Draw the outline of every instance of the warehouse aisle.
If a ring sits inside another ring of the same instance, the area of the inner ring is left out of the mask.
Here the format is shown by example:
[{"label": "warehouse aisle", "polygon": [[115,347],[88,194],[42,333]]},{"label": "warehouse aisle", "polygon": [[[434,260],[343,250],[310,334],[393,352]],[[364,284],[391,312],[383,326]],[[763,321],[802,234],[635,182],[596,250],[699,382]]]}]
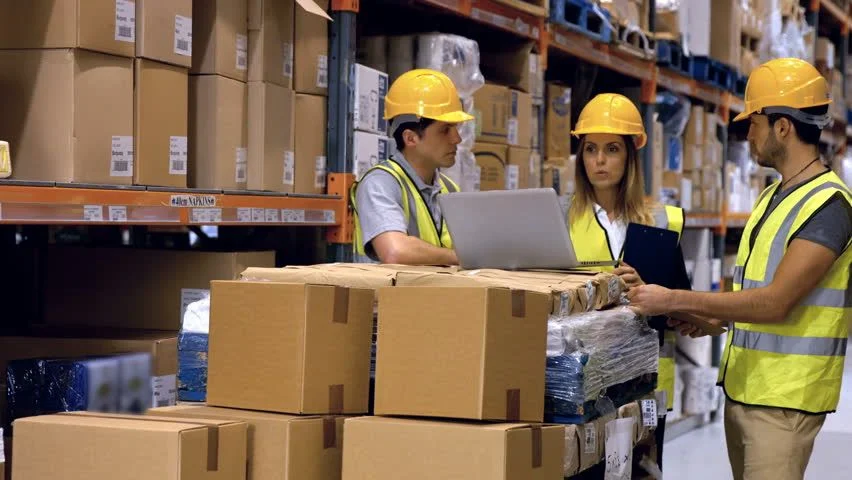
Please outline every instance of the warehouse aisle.
[{"label": "warehouse aisle", "polygon": [[[707,480],[727,480],[732,479],[726,451],[723,426],[721,422],[697,430],[674,440],[666,445],[664,464],[667,478],[672,479]],[[825,426],[817,439],[814,451],[805,480],[830,480],[848,477],[848,464],[849,446],[852,442],[852,356],[847,356],[840,406],[837,413],[828,416]]]}]

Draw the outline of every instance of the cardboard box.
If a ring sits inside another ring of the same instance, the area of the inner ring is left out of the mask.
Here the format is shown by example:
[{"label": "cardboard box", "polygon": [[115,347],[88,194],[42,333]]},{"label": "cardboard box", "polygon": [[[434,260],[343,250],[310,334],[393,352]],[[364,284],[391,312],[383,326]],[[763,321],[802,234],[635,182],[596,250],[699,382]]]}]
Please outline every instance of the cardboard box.
[{"label": "cardboard box", "polygon": [[135,149],[133,184],[183,188],[187,188],[188,158],[188,136],[189,84],[188,69],[145,59],[136,59],[135,64],[134,121]]},{"label": "cardboard box", "polygon": [[[9,142],[14,162],[13,178],[17,180],[71,182],[123,185],[131,185],[133,172],[133,60],[89,51],[60,49],[56,50],[14,50],[0,51],[0,82],[3,86],[3,101],[0,119],[0,138]],[[16,19],[8,24],[19,24]]]},{"label": "cardboard box", "polygon": [[525,148],[531,148],[533,131],[532,130],[532,96],[528,93],[511,90],[510,95],[511,100],[510,107],[510,114],[507,137],[509,145]]},{"label": "cardboard box", "polygon": [[538,151],[542,151],[542,138],[543,138],[541,125],[544,119],[543,106],[534,105],[531,115],[531,149]]},{"label": "cardboard box", "polygon": [[545,158],[568,158],[571,154],[571,88],[554,83],[547,83],[547,93],[545,135]]},{"label": "cardboard box", "polygon": [[532,149],[530,156],[530,168],[528,188],[541,188],[543,183],[542,182],[543,165],[541,155],[538,151]]},{"label": "cardboard box", "polygon": [[[736,65],[740,60],[741,31],[742,27],[742,8],[739,0],[714,0],[710,14],[710,56],[715,59],[727,65]],[[707,23],[705,18],[702,22]]]},{"label": "cardboard box", "polygon": [[[328,73],[329,39],[329,28],[327,19],[296,6],[295,11],[295,25],[294,88],[296,92],[327,96],[329,83]],[[327,11],[329,7],[329,0],[315,0],[322,11]]]},{"label": "cardboard box", "polygon": [[0,3],[0,18],[4,18],[4,26],[0,31],[0,49],[55,49],[78,48],[126,57],[133,58],[135,53],[136,33],[136,11],[132,0],[72,0],[54,1],[7,1]]},{"label": "cardboard box", "polygon": [[354,123],[354,129],[377,134],[386,135],[388,128],[388,122],[384,118],[385,99],[388,89],[388,78],[387,74],[356,63],[352,68],[352,81],[353,103],[352,107]]},{"label": "cardboard box", "polygon": [[193,48],[191,73],[197,75],[219,75],[243,82],[248,81],[248,10],[246,1],[220,0],[193,0],[193,17],[192,26]]},{"label": "cardboard box", "polygon": [[56,479],[60,470],[62,479],[77,480],[100,478],[114,478],[119,470],[133,469],[136,478],[191,480],[244,480],[246,476],[247,425],[241,422],[202,419],[182,420],[141,416],[97,414],[86,412],[32,417],[17,421],[15,427],[15,455],[12,472],[13,477],[30,480]]},{"label": "cardboard box", "polygon": [[373,320],[373,291],[321,285],[234,281],[216,281],[212,283],[207,401],[209,405],[296,414],[360,414],[368,411],[371,339]]},{"label": "cardboard box", "polygon": [[137,28],[136,56],[187,68],[192,67],[193,15],[193,7],[192,0],[136,0],[136,8]]},{"label": "cardboard box", "polygon": [[663,174],[665,161],[664,136],[664,128],[662,122],[655,121],[653,125],[653,129],[652,146],[653,150],[652,155],[652,170],[651,174],[652,196],[655,201],[660,201],[660,191],[663,185]]},{"label": "cardboard box", "polygon": [[365,132],[355,131],[353,135],[353,175],[358,179],[371,168],[383,160],[387,159],[390,154],[390,140],[388,137]]},{"label": "cardboard box", "polygon": [[688,143],[683,146],[683,171],[699,170],[702,169],[705,151],[704,146]]},{"label": "cardboard box", "polygon": [[551,309],[551,296],[542,293],[491,287],[397,287],[379,290],[378,330],[379,334],[376,364],[375,414],[486,420],[540,422],[543,416],[546,319]]},{"label": "cardboard box", "polygon": [[535,83],[540,70],[538,54],[534,53],[535,43],[531,42],[510,43],[506,42],[494,43],[484,42],[480,44],[480,62],[479,66],[483,74],[489,81],[535,95]]},{"label": "cardboard box", "polygon": [[705,145],[712,143],[718,143],[719,141],[717,134],[718,132],[718,127],[723,126],[721,119],[717,113],[713,112],[705,112],[704,119],[704,139],[701,143]]},{"label": "cardboard box", "polygon": [[505,188],[508,190],[514,190],[524,188],[529,188],[530,180],[530,172],[532,168],[533,159],[531,150],[527,148],[509,147],[507,163],[505,171]]},{"label": "cardboard box", "polygon": [[321,127],[327,124],[327,98],[315,95],[297,94],[295,119],[310,119],[310,121],[301,121],[297,120],[295,138],[296,176],[295,193],[310,194],[320,194],[325,193],[327,168],[327,129]]},{"label": "cardboard box", "polygon": [[828,70],[834,69],[835,51],[835,46],[831,39],[824,37],[819,37],[816,39],[815,62],[824,64]]},{"label": "cardboard box", "polygon": [[293,416],[261,412],[201,406],[182,405],[149,410],[150,415],[191,419],[196,418],[228,419],[242,421],[248,424],[248,449],[247,480],[337,480],[341,479],[344,417]]},{"label": "cardboard box", "polygon": [[57,247],[48,249],[45,262],[43,309],[43,323],[55,326],[83,325],[103,327],[176,331],[180,329],[183,313],[189,302],[199,299],[209,289],[211,280],[233,280],[249,266],[270,267],[275,266],[275,252],[224,253],[210,252],[113,248],[91,248]]},{"label": "cardboard box", "polygon": [[248,169],[247,189],[291,193],[295,190],[295,92],[276,84],[261,82],[249,82],[248,87]]},{"label": "cardboard box", "polygon": [[387,480],[405,478],[428,480],[442,480],[450,478],[520,480],[541,480],[562,478],[564,449],[566,444],[563,426],[552,425],[506,424],[487,425],[456,422],[457,423],[374,417],[346,419],[344,430],[343,479],[352,480]]},{"label": "cardboard box", "polygon": [[705,111],[702,105],[691,106],[690,115],[684,133],[683,140],[685,144],[701,145],[703,143],[705,136],[704,122],[705,118]]},{"label": "cardboard box", "polygon": [[248,156],[247,152],[248,136],[247,126],[248,122],[247,105],[248,89],[245,83],[218,75],[190,76],[190,107],[189,124],[190,138],[188,183],[192,188],[213,189],[244,190],[247,186]]},{"label": "cardboard box", "polygon": [[480,191],[498,190],[502,190],[506,188],[506,165],[508,162],[508,156],[509,148],[505,145],[483,143],[477,142],[472,151],[481,170],[480,181]]},{"label": "cardboard box", "polygon": [[569,195],[573,194],[575,187],[575,183],[574,168],[567,164],[558,164],[546,162],[543,168],[543,176],[542,187],[554,188],[559,196]]},{"label": "cardboard box", "polygon": [[253,82],[269,82],[289,89],[293,89],[294,49],[294,28],[295,14],[296,2],[275,0],[248,0],[248,45],[249,49],[248,58],[248,81]]},{"label": "cardboard box", "polygon": [[486,84],[474,93],[474,115],[476,119],[476,141],[497,144],[506,144],[508,140],[511,96],[509,89],[500,85]]}]

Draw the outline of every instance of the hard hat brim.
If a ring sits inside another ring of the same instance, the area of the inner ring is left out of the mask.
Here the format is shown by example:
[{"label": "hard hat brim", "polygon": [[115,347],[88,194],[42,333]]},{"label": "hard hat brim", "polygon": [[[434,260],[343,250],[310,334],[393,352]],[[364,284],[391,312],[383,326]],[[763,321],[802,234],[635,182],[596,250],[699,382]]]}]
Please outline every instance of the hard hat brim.
[{"label": "hard hat brim", "polygon": [[752,111],[744,111],[738,115],[733,118],[732,122],[740,122],[748,119],[754,112]]},{"label": "hard hat brim", "polygon": [[647,142],[647,137],[645,133],[629,132],[619,128],[602,126],[597,126],[590,128],[582,128],[571,131],[570,133],[576,137],[583,135],[594,134],[602,134],[625,135],[633,137],[637,149],[643,148]]},{"label": "hard hat brim", "polygon": [[461,123],[474,120],[475,117],[463,111],[458,111],[454,112],[450,112],[434,117],[425,117],[437,121],[447,123]]}]

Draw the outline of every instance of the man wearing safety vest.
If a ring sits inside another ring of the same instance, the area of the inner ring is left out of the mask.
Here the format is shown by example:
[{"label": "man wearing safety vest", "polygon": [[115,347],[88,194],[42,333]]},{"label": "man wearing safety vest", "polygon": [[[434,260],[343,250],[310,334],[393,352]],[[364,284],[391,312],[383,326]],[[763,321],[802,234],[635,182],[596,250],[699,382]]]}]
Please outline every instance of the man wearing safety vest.
[{"label": "man wearing safety vest", "polygon": [[456,125],[475,119],[463,110],[457,90],[450,78],[436,70],[416,69],[401,75],[391,86],[385,100],[384,118],[390,121],[390,132],[396,145],[392,155],[365,173],[352,189],[351,198],[354,209],[355,232],[353,242],[355,261],[405,264],[458,265],[449,232],[441,214],[437,199],[438,194],[459,191],[458,185],[438,171],[454,165],[457,145],[462,141]]},{"label": "man wearing safety vest", "polygon": [[[777,59],[763,64],[751,74],[745,92],[745,111],[733,120],[750,122],[748,137],[752,152],[760,165],[776,169],[783,178],[762,192],[742,235],[734,272],[733,293],[710,293],[671,291],[656,285],[637,286],[628,293],[633,309],[649,315],[678,311],[732,322],[720,368],[719,383],[726,393],[725,426],[729,456],[735,479],[802,479],[816,439],[827,414],[836,410],[840,394],[852,301],[849,289],[852,229],[852,195],[841,179],[821,163],[818,144],[821,130],[829,124],[828,106],[831,102],[828,84],[814,67],[800,59]],[[702,335],[693,326],[679,325],[683,334]]]}]

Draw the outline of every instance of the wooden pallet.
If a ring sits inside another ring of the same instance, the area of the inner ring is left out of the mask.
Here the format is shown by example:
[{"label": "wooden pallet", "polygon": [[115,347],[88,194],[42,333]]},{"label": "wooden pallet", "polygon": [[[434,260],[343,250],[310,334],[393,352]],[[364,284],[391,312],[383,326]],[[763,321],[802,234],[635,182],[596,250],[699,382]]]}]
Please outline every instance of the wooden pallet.
[{"label": "wooden pallet", "polygon": [[496,2],[525,12],[531,15],[542,18],[547,18],[549,14],[549,0],[493,0]]}]

